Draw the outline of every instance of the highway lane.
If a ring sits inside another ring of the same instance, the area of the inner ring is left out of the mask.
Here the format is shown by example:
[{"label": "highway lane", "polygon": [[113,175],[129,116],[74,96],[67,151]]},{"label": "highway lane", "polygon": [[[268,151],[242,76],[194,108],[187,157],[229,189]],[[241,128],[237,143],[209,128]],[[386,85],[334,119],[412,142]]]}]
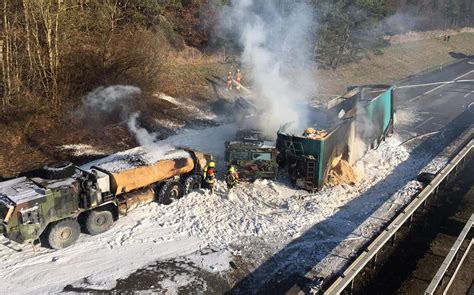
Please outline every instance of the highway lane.
[{"label": "highway lane", "polygon": [[[399,89],[396,90],[397,107],[397,114],[401,114],[400,119],[396,125],[396,129],[402,140],[407,140],[413,137],[436,132],[441,133],[442,137],[449,141],[465,129],[468,125],[473,124],[474,113],[472,113],[468,110],[468,106],[474,102],[474,82],[446,84],[415,88]],[[466,80],[474,80],[474,65],[468,62],[472,60],[466,59],[451,65],[443,70],[437,70],[404,81],[402,85],[409,85],[442,81],[450,81],[456,78],[461,77]],[[417,141],[412,142],[416,143],[427,139],[422,137]],[[446,144],[445,140],[440,142],[441,146]],[[470,110],[473,111],[472,105]]]}]

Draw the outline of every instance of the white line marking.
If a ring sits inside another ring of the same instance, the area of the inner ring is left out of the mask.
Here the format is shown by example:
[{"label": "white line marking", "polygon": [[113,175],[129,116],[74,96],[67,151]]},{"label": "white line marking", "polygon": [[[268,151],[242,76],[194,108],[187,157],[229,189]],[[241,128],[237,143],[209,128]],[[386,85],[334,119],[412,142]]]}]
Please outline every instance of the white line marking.
[{"label": "white line marking", "polygon": [[414,128],[415,130],[419,128],[427,123],[433,119],[434,119],[434,117],[430,117],[430,118],[426,120]]},{"label": "white line marking", "polygon": [[474,90],[470,92],[465,95],[464,94],[464,98],[468,97],[470,94],[474,93]]},{"label": "white line marking", "polygon": [[452,81],[446,82],[445,83],[430,90],[409,100],[409,102],[412,102],[421,97],[427,94],[429,94],[449,84],[451,84],[456,82],[461,78],[474,72],[474,70],[472,70],[456,78]]},{"label": "white line marking", "polygon": [[[474,102],[472,102],[468,105],[467,109],[468,111],[474,114]],[[471,108],[472,106],[472,110]]]}]

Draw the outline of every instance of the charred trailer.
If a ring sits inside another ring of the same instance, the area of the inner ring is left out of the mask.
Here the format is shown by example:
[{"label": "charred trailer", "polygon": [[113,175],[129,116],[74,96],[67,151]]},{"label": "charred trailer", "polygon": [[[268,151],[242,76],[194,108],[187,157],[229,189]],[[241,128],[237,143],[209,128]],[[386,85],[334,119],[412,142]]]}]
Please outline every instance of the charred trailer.
[{"label": "charred trailer", "polygon": [[225,142],[225,158],[227,166],[232,165],[238,169],[240,179],[251,181],[258,179],[276,179],[278,175],[278,165],[277,161],[278,155],[278,151],[275,146],[275,142],[264,136],[260,130],[252,129],[244,129],[238,131],[234,140]]},{"label": "charred trailer", "polygon": [[[306,128],[304,134],[301,130],[296,131],[290,122],[279,129],[277,136],[277,148],[280,153],[279,161],[281,168],[285,167],[292,182],[296,187],[311,191],[319,189],[328,183],[331,171],[343,160],[351,164],[361,158],[369,148],[376,148],[388,136],[392,135],[395,116],[393,93],[393,87],[388,85],[369,85],[350,88],[348,93],[329,102],[326,107],[312,110],[311,128]],[[314,134],[309,134],[308,129],[314,130]]]},{"label": "charred trailer", "polygon": [[167,204],[193,190],[200,188],[203,178],[204,167],[212,160],[212,156],[198,151],[183,149],[164,154],[159,151],[146,151],[140,148],[115,154],[100,160],[78,167],[69,162],[40,169],[35,175],[23,176],[0,183],[0,232],[8,239],[21,243],[41,241],[53,248],[58,249],[70,246],[77,240],[81,231],[94,235],[106,232],[121,215],[138,206],[156,200]]}]

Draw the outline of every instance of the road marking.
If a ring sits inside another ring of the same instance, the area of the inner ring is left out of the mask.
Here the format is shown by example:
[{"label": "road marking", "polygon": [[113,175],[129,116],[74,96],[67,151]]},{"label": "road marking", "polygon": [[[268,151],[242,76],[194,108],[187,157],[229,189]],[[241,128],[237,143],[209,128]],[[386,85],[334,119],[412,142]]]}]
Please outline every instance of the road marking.
[{"label": "road marking", "polygon": [[430,118],[426,120],[414,128],[415,130],[419,128],[427,123],[433,119],[434,119],[434,117],[430,117]]},{"label": "road marking", "polygon": [[474,102],[472,102],[468,105],[467,109],[469,112],[474,114]]},{"label": "road marking", "polygon": [[446,82],[441,85],[434,88],[428,91],[424,92],[424,93],[413,98],[408,101],[411,102],[412,102],[423,96],[431,93],[449,84],[454,83],[461,78],[470,74],[474,72],[474,70],[472,70],[456,78],[452,81]]},{"label": "road marking", "polygon": [[464,94],[464,98],[468,97],[470,94],[474,93],[474,90],[470,92],[465,95]]},{"label": "road marking", "polygon": [[468,64],[474,65],[474,62],[468,61]]}]

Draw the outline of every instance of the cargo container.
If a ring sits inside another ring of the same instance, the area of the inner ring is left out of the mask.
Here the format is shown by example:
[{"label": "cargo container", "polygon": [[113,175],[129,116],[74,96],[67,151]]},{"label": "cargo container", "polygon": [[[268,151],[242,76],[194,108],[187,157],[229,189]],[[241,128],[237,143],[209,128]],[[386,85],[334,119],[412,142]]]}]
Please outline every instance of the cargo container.
[{"label": "cargo container", "polygon": [[307,129],[315,130],[314,136],[310,134],[304,134],[303,130],[296,130],[291,122],[281,127],[277,135],[277,148],[280,154],[279,162],[281,167],[285,167],[292,182],[296,187],[308,190],[316,190],[328,183],[331,170],[337,165],[340,160],[345,160],[352,164],[362,156],[368,148],[376,148],[387,136],[392,135],[395,115],[393,92],[393,87],[388,85],[369,85],[353,87],[344,95],[330,101],[327,106],[313,109],[309,116],[311,121]]}]

